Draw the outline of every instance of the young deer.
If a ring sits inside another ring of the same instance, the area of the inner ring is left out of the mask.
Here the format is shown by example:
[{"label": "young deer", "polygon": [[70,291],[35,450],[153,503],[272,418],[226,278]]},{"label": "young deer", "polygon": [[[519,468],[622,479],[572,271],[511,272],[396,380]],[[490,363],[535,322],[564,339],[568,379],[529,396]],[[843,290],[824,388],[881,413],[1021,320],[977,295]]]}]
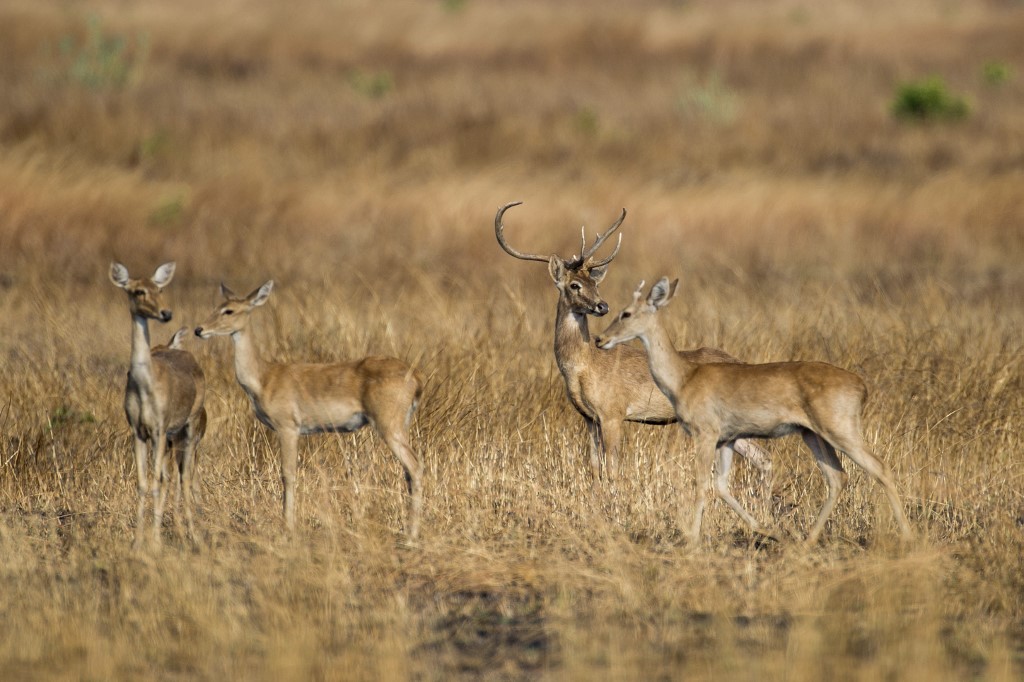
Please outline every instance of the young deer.
[{"label": "young deer", "polygon": [[[623,345],[610,352],[598,350],[591,339],[588,324],[588,315],[600,317],[608,313],[608,304],[601,299],[598,288],[621,245],[621,233],[612,255],[599,261],[593,255],[620,226],[626,217],[625,208],[618,219],[587,248],[584,231],[580,255],[565,259],[555,255],[548,256],[525,254],[513,249],[505,240],[502,218],[506,210],[523,202],[511,202],[498,209],[494,223],[496,239],[505,252],[520,260],[545,262],[559,294],[556,314],[554,350],[557,365],[565,381],[569,400],[584,419],[590,437],[591,467],[595,479],[615,476],[623,421],[662,425],[676,422],[673,407],[652,381],[643,350]],[[746,457],[761,473],[766,486],[770,486],[771,462],[766,452],[748,440],[738,440],[734,450]],[[678,351],[681,357],[693,363],[740,362],[722,350],[701,348],[693,351]]]},{"label": "young deer", "polygon": [[283,487],[283,508],[286,527],[291,531],[295,524],[295,483],[298,436],[315,433],[354,431],[369,423],[374,426],[404,468],[410,502],[408,535],[412,540],[418,536],[422,502],[422,466],[410,446],[409,433],[410,422],[422,393],[422,382],[418,373],[403,361],[388,357],[367,357],[358,361],[326,364],[264,362],[260,357],[248,328],[251,312],[267,302],[274,283],[269,281],[245,297],[238,297],[222,283],[221,292],[225,300],[194,333],[202,338],[230,335],[234,346],[236,379],[250,399],[256,418],[277,433],[280,441],[280,462]]},{"label": "young deer", "polygon": [[[167,492],[164,486],[168,477],[165,459],[166,446],[171,445],[179,501],[183,498],[189,538],[195,538],[192,508],[196,448],[206,430],[205,391],[204,374],[193,356],[171,344],[150,349],[149,318],[167,323],[173,315],[161,302],[161,292],[171,282],[176,264],[172,262],[161,265],[150,279],[132,279],[123,264],[113,262],[109,274],[111,281],[127,293],[132,321],[131,362],[126,385],[124,407],[134,438],[139,496],[134,546],[139,548],[143,541],[143,529],[147,493],[153,497],[153,536],[156,544],[160,545],[162,518]],[[152,449],[152,483],[148,475],[148,452]]]},{"label": "young deer", "polygon": [[869,452],[862,438],[861,419],[867,390],[860,376],[822,362],[785,362],[765,364],[697,364],[676,353],[656,313],[670,301],[677,291],[678,279],[670,285],[665,277],[653,286],[645,302],[643,298],[643,281],[634,294],[634,300],[597,339],[598,346],[608,349],[638,337],[646,349],[653,379],[672,403],[682,427],[698,439],[698,460],[695,487],[696,508],[689,534],[691,542],[698,543],[707,492],[707,477],[716,467],[715,484],[718,495],[754,530],[768,535],[729,493],[727,485],[732,450],[740,437],[774,438],[794,433],[800,434],[814,455],[827,483],[828,493],[806,542],[816,542],[847,479],[836,451],[842,451],[883,486],[904,539],[910,539],[911,532],[888,467]]}]

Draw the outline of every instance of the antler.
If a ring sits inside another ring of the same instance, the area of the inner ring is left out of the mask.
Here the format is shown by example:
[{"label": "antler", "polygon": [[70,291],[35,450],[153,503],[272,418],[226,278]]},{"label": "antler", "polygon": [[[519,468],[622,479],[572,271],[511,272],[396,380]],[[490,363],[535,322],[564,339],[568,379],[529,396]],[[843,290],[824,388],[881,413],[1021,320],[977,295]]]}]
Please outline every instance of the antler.
[{"label": "antler", "polygon": [[591,268],[604,266],[611,262],[617,254],[621,246],[622,234],[619,234],[616,246],[610,256],[603,260],[587,262],[606,240],[612,234],[620,227],[626,216],[626,210],[624,207],[620,216],[604,233],[599,235],[595,241],[589,248],[585,248],[585,232],[584,232],[581,245],[581,255],[572,261],[574,265],[578,266],[586,263]]},{"label": "antler", "polygon": [[550,257],[546,256],[531,254],[525,254],[518,251],[509,246],[504,237],[503,231],[504,227],[502,221],[503,213],[510,208],[522,204],[522,201],[514,201],[506,204],[498,209],[495,218],[494,226],[496,239],[503,250],[510,255],[518,259],[548,262]]},{"label": "antler", "polygon": [[639,284],[633,294],[633,302],[635,303],[639,301],[643,296],[644,292],[643,291],[645,284],[645,280],[641,280]]}]

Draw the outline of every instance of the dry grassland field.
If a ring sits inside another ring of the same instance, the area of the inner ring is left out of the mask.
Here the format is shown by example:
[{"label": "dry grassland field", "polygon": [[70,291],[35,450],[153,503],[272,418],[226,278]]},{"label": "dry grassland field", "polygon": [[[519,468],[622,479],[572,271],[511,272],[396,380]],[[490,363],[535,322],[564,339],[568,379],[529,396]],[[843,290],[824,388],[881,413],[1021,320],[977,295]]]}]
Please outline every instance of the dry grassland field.
[{"label": "dry grassland field", "polygon": [[[6,0],[0,11],[0,679],[774,679],[1010,680],[1024,677],[1024,8],[1014,0],[654,1],[341,0],[177,2]],[[504,221],[509,244],[528,252],[569,256],[627,207],[621,248],[599,290],[615,314],[642,278],[680,277],[680,294],[661,315],[678,348],[717,347],[749,362],[820,359],[859,373],[869,388],[863,427],[869,447],[890,466],[915,538],[903,544],[881,488],[847,460],[850,479],[818,543],[802,543],[826,494],[824,481],[800,437],[763,441],[776,471],[769,496],[752,466],[738,459],[732,485],[742,503],[785,535],[781,543],[757,537],[720,499],[710,502],[698,548],[687,544],[696,448],[677,426],[626,425],[615,486],[592,481],[586,425],[570,403],[552,351],[557,291],[544,264],[511,259],[495,242],[494,211],[517,199]],[[202,321],[220,301],[219,282],[245,293],[274,278],[273,295],[251,322],[265,359],[329,362],[384,353],[412,363],[425,379],[411,440],[424,465],[425,504],[420,538],[407,544],[403,469],[372,428],[300,440],[296,531],[283,530],[277,437],[256,420],[234,376],[231,341],[185,339],[206,374],[208,429],[200,445],[195,545],[178,535],[174,508],[166,515],[162,549],[132,550],[137,500],[132,439],[122,405],[132,329],[126,298],[107,278],[113,259],[140,276],[173,259],[178,271],[165,293],[174,321],[151,323],[154,344]]]}]

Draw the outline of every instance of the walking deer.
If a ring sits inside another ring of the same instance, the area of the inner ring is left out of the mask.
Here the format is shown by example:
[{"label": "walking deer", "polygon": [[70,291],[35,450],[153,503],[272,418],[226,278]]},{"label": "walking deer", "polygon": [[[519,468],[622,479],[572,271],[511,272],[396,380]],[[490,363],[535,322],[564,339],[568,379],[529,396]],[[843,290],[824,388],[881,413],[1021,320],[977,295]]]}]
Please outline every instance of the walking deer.
[{"label": "walking deer", "polygon": [[[508,209],[523,203],[516,201],[498,208],[494,223],[497,242],[506,253],[520,260],[545,262],[559,295],[556,312],[554,350],[557,365],[565,381],[569,400],[584,419],[589,435],[591,468],[595,479],[615,477],[623,421],[660,425],[676,422],[676,416],[671,404],[653,382],[642,350],[622,345],[610,352],[599,350],[591,339],[587,316],[603,317],[608,311],[608,305],[600,296],[598,287],[621,246],[621,232],[614,250],[607,258],[597,259],[594,254],[622,224],[626,216],[625,208],[618,219],[587,248],[584,230],[580,255],[564,259],[556,255],[547,256],[521,253],[507,243],[504,234],[503,216]],[[770,486],[771,462],[766,452],[755,444],[741,439],[735,443],[735,451],[746,457],[761,473],[766,486]],[[719,349],[702,348],[677,352],[692,363],[721,362],[739,363],[737,359]]]},{"label": "walking deer", "polygon": [[[147,495],[153,497],[153,540],[160,545],[162,519],[167,493],[166,484],[168,477],[165,458],[166,447],[171,446],[179,502],[183,499],[189,537],[194,539],[193,500],[196,449],[206,430],[205,391],[204,374],[192,354],[174,346],[174,338],[169,345],[150,348],[149,320],[170,321],[173,313],[162,304],[161,293],[174,276],[175,262],[170,262],[160,266],[150,279],[134,279],[123,264],[113,262],[109,274],[111,281],[127,293],[132,322],[131,359],[125,392],[124,409],[133,434],[138,482],[138,504],[134,546],[139,549],[143,541],[143,529]],[[152,451],[152,481],[149,477],[149,451]]]},{"label": "walking deer", "polygon": [[678,283],[661,278],[643,301],[643,281],[634,293],[633,301],[596,340],[599,347],[610,349],[637,337],[645,347],[653,380],[672,403],[681,426],[697,438],[698,452],[695,486],[695,512],[689,531],[690,542],[698,543],[710,474],[715,470],[716,493],[755,531],[767,534],[730,494],[725,485],[736,440],[745,437],[773,438],[799,433],[813,454],[826,481],[827,495],[806,542],[816,542],[848,478],[836,453],[841,450],[883,487],[904,540],[912,535],[888,467],[869,452],[863,440],[861,421],[867,390],[860,376],[823,362],[783,362],[764,364],[697,364],[676,353],[657,314],[676,294]]},{"label": "walking deer", "polygon": [[261,359],[249,330],[250,314],[268,301],[273,286],[272,279],[242,298],[222,284],[221,293],[225,300],[195,332],[199,337],[230,336],[233,341],[236,379],[250,400],[256,418],[277,433],[279,439],[284,518],[287,530],[293,530],[295,523],[295,484],[298,436],[316,433],[354,431],[371,423],[404,467],[409,501],[409,537],[414,540],[418,534],[422,503],[422,467],[410,445],[409,425],[422,394],[422,380],[416,370],[396,358],[373,356],[354,361],[325,364],[268,362]]}]

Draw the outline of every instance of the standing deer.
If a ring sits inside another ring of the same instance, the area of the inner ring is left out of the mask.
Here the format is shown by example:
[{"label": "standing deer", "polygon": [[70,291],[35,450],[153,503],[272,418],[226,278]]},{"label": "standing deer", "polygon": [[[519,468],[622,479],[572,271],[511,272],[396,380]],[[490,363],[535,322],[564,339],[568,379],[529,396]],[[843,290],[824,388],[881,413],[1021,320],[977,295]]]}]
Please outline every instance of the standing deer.
[{"label": "standing deer", "polygon": [[295,484],[298,436],[316,433],[354,431],[369,423],[373,425],[404,468],[410,502],[408,535],[412,540],[418,536],[422,502],[422,467],[409,443],[409,425],[422,393],[422,379],[413,368],[396,358],[372,356],[357,361],[326,364],[265,362],[261,359],[249,331],[250,313],[268,301],[273,285],[272,279],[245,297],[239,297],[222,284],[221,293],[225,300],[194,333],[202,338],[230,335],[234,347],[236,379],[249,398],[256,418],[277,433],[280,443],[280,462],[283,487],[283,510],[287,530],[293,530],[295,523]]},{"label": "standing deer", "polygon": [[[603,260],[594,259],[594,254],[620,226],[627,215],[624,208],[618,219],[587,248],[585,230],[581,242],[581,255],[565,259],[556,255],[546,256],[521,253],[510,246],[504,238],[503,214],[510,208],[523,203],[516,201],[498,208],[494,223],[496,239],[505,252],[520,260],[545,262],[559,294],[556,313],[554,350],[557,365],[565,381],[569,400],[584,419],[590,439],[591,467],[595,479],[615,477],[623,421],[662,425],[676,422],[676,416],[671,404],[654,384],[642,350],[623,345],[610,352],[599,350],[592,341],[588,326],[588,315],[605,316],[609,307],[598,292],[598,285],[606,275],[607,267],[621,247],[621,232],[612,254]],[[741,439],[735,445],[735,451],[746,457],[761,473],[766,486],[770,486],[771,462],[766,452],[753,443]],[[739,363],[737,359],[719,349],[702,348],[678,353],[692,363],[721,362]]]},{"label": "standing deer", "polygon": [[645,347],[653,380],[672,403],[681,426],[698,439],[698,455],[695,485],[695,514],[688,534],[691,542],[698,543],[710,474],[716,467],[715,484],[719,496],[755,531],[768,534],[732,497],[725,486],[731,463],[731,451],[740,437],[774,438],[798,432],[814,455],[829,489],[816,521],[807,537],[808,544],[816,542],[848,478],[835,451],[840,450],[883,486],[904,539],[912,535],[888,467],[869,452],[863,440],[861,421],[867,390],[863,380],[855,374],[827,363],[798,361],[763,364],[697,364],[676,353],[656,313],[674,297],[679,283],[663,278],[655,284],[644,302],[642,281],[631,302],[596,340],[599,347],[609,349],[638,337]]},{"label": "standing deer", "polygon": [[[192,508],[196,448],[206,430],[205,391],[204,374],[192,354],[171,345],[150,348],[148,320],[170,321],[173,313],[161,303],[161,291],[170,283],[175,271],[174,261],[161,265],[150,279],[132,279],[124,265],[113,262],[109,274],[111,281],[127,293],[132,321],[131,360],[125,393],[124,408],[133,433],[138,481],[138,507],[134,546],[139,549],[143,541],[143,528],[147,494],[153,497],[153,540],[160,545],[162,518],[167,492],[165,486],[168,476],[164,457],[167,445],[171,445],[179,501],[183,498],[189,538],[195,538]],[[149,453],[152,449],[152,482],[148,475]]]}]

